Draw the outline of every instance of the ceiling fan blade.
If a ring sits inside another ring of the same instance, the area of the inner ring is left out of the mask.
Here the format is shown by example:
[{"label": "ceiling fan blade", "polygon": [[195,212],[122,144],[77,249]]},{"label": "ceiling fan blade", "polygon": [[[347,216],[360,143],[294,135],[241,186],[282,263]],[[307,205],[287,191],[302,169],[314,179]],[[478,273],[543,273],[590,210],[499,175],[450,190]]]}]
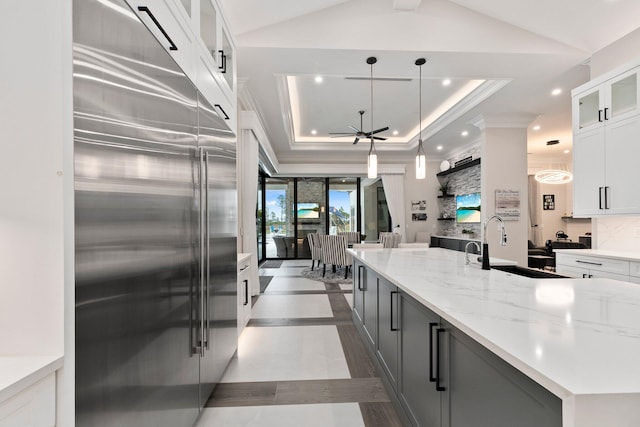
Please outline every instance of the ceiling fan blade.
[{"label": "ceiling fan blade", "polygon": [[367,136],[385,131],[389,129],[388,125],[387,127],[381,128],[367,133]]},{"label": "ceiling fan blade", "polygon": [[383,137],[369,136],[369,138],[372,138],[376,140],[385,140],[388,138]]},{"label": "ceiling fan blade", "polygon": [[358,143],[360,138],[358,137],[356,137],[353,143],[353,145],[354,145]]},{"label": "ceiling fan blade", "polygon": [[354,131],[354,132],[359,133],[362,131],[350,125],[347,126]]}]

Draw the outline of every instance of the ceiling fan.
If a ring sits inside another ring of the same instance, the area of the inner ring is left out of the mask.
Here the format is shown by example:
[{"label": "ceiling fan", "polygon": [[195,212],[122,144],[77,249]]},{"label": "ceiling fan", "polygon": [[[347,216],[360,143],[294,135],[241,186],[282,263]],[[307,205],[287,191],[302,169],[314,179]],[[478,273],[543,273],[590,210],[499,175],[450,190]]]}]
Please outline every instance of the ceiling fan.
[{"label": "ceiling fan", "polygon": [[375,134],[385,131],[389,129],[389,127],[380,128],[371,132],[366,132],[362,131],[363,125],[363,118],[364,110],[359,110],[360,118],[360,129],[350,125],[347,127],[352,128],[353,132],[341,133],[337,133],[331,132],[328,134],[333,135],[332,138],[338,137],[351,136],[356,136],[353,144],[357,144],[361,138],[372,138],[378,140],[386,140],[386,138],[373,136]]}]

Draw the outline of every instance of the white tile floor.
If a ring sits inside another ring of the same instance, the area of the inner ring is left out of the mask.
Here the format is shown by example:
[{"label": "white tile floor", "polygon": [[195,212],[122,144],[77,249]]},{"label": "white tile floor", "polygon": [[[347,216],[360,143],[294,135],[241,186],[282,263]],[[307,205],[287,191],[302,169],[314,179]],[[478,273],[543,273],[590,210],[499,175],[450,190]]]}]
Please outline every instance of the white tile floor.
[{"label": "white tile floor", "polygon": [[[351,378],[336,326],[315,325],[306,326],[246,327],[239,340],[237,357],[232,361],[220,382],[246,382],[331,379]],[[205,408],[196,427],[365,427],[358,403],[340,403],[336,404],[312,404],[236,407]],[[269,292],[281,292],[326,289],[324,283],[299,277],[302,267],[309,267],[309,260],[286,260],[280,269],[264,269],[261,274],[274,276],[264,293],[259,298],[252,310],[252,319],[333,317],[328,295],[270,295]],[[348,304],[352,306],[352,294],[344,294]],[[341,289],[351,289],[352,285],[340,285]]]},{"label": "white tile floor", "polygon": [[332,325],[326,326],[315,325],[308,326],[246,327],[239,340],[238,357],[233,359],[220,382],[247,382],[266,381],[351,378],[336,327]]},{"label": "white tile floor", "polygon": [[280,277],[276,276],[270,281],[265,293],[291,291],[326,291],[326,286],[321,282],[305,278],[297,277]]},{"label": "white tile floor", "polygon": [[353,309],[353,294],[349,293],[347,294],[342,294],[344,295],[346,300],[347,300],[348,305]]},{"label": "white tile floor", "polygon": [[357,403],[341,403],[339,404],[315,404],[241,407],[213,408],[206,408],[203,412],[197,427],[364,427],[364,423]]},{"label": "white tile floor", "polygon": [[340,289],[343,290],[352,290],[353,288],[353,284],[349,283],[350,284],[339,284]]},{"label": "white tile floor", "polygon": [[333,317],[333,313],[327,295],[271,295],[266,292],[258,299],[252,310],[251,318],[256,319],[283,318],[303,318],[326,317]]}]

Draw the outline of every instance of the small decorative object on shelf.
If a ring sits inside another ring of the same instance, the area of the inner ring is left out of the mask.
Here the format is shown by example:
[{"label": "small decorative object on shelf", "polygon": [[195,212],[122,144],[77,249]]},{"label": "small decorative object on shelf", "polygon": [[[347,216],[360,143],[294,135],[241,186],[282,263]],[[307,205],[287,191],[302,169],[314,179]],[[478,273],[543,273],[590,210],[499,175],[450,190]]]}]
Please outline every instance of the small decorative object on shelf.
[{"label": "small decorative object on shelf", "polygon": [[447,180],[440,183],[440,188],[439,186],[438,190],[442,196],[447,196],[448,194],[449,185],[449,181]]},{"label": "small decorative object on shelf", "polygon": [[475,235],[475,231],[471,229],[463,229],[462,232],[462,234],[467,235],[469,237],[474,237]]},{"label": "small decorative object on shelf", "polygon": [[440,164],[440,171],[443,172],[449,169],[450,169],[451,166],[449,161],[445,160],[443,160]]},{"label": "small decorative object on shelf", "polygon": [[472,156],[469,156],[467,157],[455,162],[454,165],[454,167],[456,167],[460,166],[464,164],[472,161]]}]

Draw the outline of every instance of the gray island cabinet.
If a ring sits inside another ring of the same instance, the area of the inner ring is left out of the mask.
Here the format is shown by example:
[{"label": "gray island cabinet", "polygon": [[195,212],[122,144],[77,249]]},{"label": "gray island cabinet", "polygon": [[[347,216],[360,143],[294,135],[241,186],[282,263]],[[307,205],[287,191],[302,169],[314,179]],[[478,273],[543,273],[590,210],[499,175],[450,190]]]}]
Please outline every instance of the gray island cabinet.
[{"label": "gray island cabinet", "polygon": [[[613,290],[598,295],[593,288],[584,289],[585,296],[573,293],[581,287],[593,285],[592,281],[581,282],[577,279],[529,279],[494,270],[484,271],[478,266],[464,266],[462,254],[444,249],[432,248],[427,250],[405,249],[389,249],[354,251],[354,320],[404,424],[408,426],[433,427],[591,427],[607,425],[640,426],[639,392],[628,393],[628,385],[640,382],[615,378],[620,367],[593,371],[594,364],[610,362],[607,350],[595,356],[572,352],[571,346],[593,348],[592,344],[580,342],[590,337],[575,330],[590,327],[611,345],[617,340],[602,336],[607,327],[598,320],[595,327],[586,311],[596,302],[602,309],[604,300],[611,304],[612,295],[620,296],[621,290],[631,292],[630,308],[640,308],[640,294],[622,282],[605,281]],[[628,312],[622,310],[616,320],[619,334],[636,334],[624,338],[640,341],[639,324],[620,325]],[[580,380],[582,362],[602,355],[602,360],[589,360],[588,368],[602,383]],[[611,383],[619,383],[620,393],[609,393]],[[635,342],[631,351],[640,356],[640,343]]]}]

